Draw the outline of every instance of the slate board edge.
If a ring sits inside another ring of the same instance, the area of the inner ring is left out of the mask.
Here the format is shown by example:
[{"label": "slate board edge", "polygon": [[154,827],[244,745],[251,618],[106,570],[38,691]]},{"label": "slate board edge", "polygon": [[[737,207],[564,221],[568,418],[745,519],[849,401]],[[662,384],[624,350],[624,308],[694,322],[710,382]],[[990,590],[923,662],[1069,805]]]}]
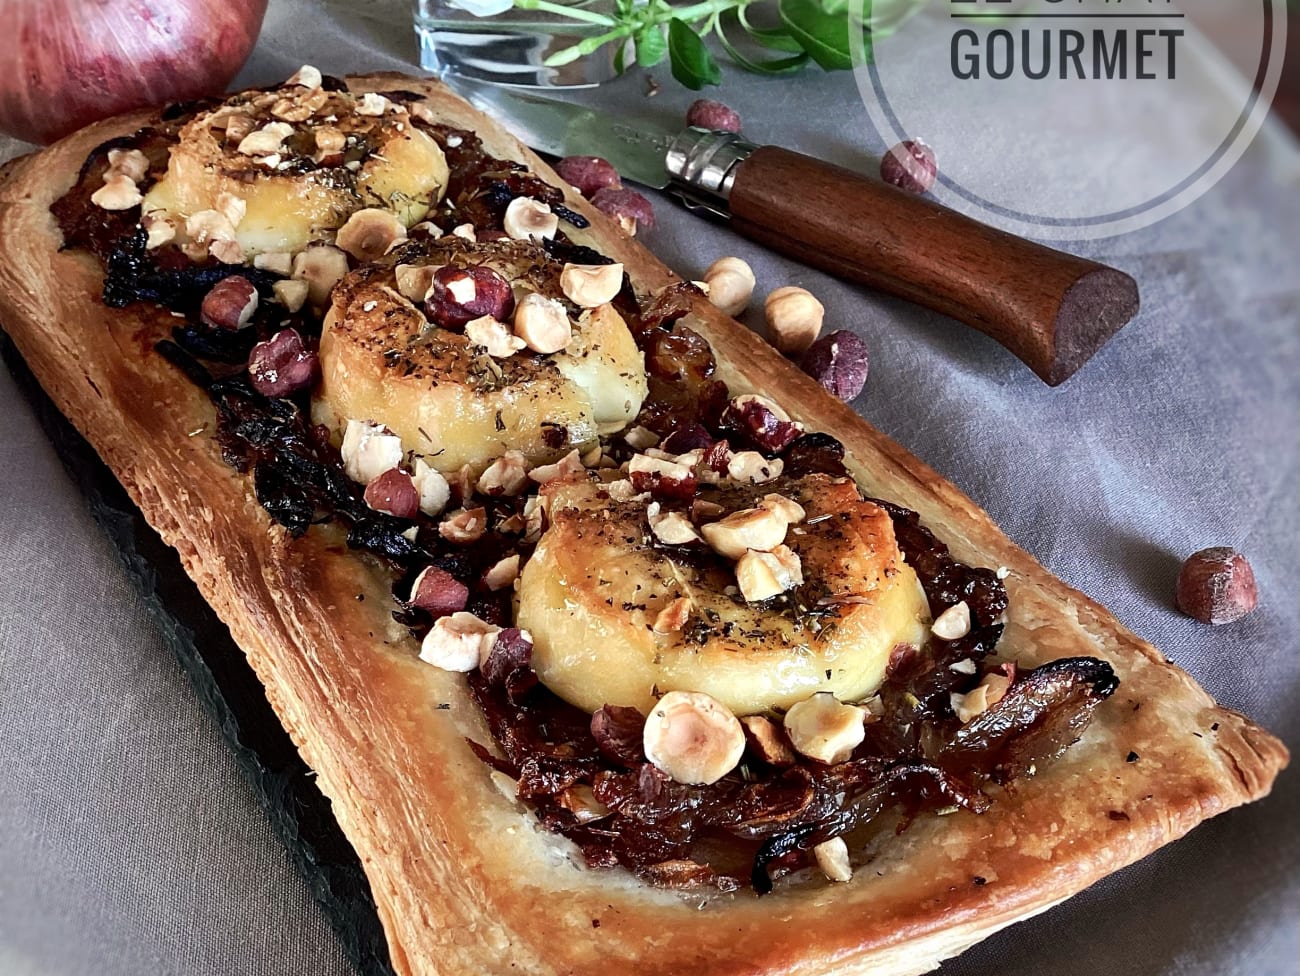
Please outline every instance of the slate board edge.
[{"label": "slate board edge", "polygon": [[6,332],[0,331],[0,354],[72,479],[81,489],[94,519],[102,528],[209,714],[214,718],[274,830],[362,976],[394,976],[385,939],[367,879],[356,854],[334,819],[330,806],[266,700],[262,687],[238,646],[182,568],[178,554],[161,540],[103,461],[45,394]]}]

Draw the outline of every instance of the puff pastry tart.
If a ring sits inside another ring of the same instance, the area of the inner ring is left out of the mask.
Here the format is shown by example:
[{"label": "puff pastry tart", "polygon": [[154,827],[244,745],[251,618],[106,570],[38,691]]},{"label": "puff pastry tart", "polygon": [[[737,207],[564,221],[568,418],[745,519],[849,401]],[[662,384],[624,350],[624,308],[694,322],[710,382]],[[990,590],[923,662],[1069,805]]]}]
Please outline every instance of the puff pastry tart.
[{"label": "puff pastry tart", "polygon": [[0,187],[0,317],[45,388],[108,462],[229,626],[361,856],[399,973],[682,974],[920,973],[999,928],[1046,908],[1220,812],[1264,795],[1288,756],[1278,740],[1210,699],[1184,672],[1012,545],[970,501],[677,279],[498,126],[436,83],[389,75],[334,80],[306,67],[283,86],[103,122],[8,167]]}]

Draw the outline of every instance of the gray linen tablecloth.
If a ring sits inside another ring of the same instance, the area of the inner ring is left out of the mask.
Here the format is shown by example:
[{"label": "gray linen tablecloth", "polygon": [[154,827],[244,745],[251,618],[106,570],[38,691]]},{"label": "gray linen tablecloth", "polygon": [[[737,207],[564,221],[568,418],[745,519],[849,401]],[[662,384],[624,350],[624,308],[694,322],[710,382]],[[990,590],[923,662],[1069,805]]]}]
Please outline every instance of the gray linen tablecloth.
[{"label": "gray linen tablecloth", "polygon": [[[648,245],[689,278],[721,254],[738,254],[754,265],[762,290],[786,284],[806,285],[826,304],[828,327],[854,329],[872,347],[871,379],[857,409],[956,483],[1049,569],[1110,607],[1122,622],[1153,641],[1217,697],[1300,746],[1300,529],[1297,454],[1300,294],[1300,151],[1275,125],[1210,196],[1159,227],[1075,249],[1130,271],[1142,285],[1143,312],[1065,388],[1050,390],[992,342],[925,311],[850,286],[764,252],[662,200]],[[210,720],[6,371],[0,370],[0,907],[0,974],[344,975],[353,971]],[[1221,818],[1034,921],[1013,928],[943,967],[953,975],[1062,973],[1074,976],[1279,976],[1296,973],[1300,950],[1300,776],[1289,770],[1269,800]],[[729,70],[721,96],[740,109],[752,140],[779,142],[863,170],[880,151],[850,77],[812,71],[794,81],[760,79]],[[308,60],[331,72],[403,67],[414,51],[409,35],[300,2],[273,3],[261,42],[240,82],[267,84]],[[1212,630],[1170,608],[1180,558],[1207,545],[1235,545],[1250,556],[1259,582],[1261,609],[1241,623]],[[628,111],[677,116],[693,96],[675,86],[646,101],[640,77],[609,85],[599,96]],[[0,159],[22,148],[0,144]]]}]

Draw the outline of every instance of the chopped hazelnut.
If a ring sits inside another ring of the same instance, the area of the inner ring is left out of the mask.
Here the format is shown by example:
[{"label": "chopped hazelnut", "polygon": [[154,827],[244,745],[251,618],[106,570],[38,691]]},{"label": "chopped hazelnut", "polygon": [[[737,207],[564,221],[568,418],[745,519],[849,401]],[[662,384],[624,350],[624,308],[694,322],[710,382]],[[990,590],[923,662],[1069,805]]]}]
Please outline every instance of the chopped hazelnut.
[{"label": "chopped hazelnut", "polygon": [[558,229],[558,218],[547,204],[529,197],[517,197],[510,202],[505,211],[503,219],[503,227],[506,233],[511,239],[524,241],[531,240],[550,239],[554,237]]},{"label": "chopped hazelnut", "polygon": [[424,661],[444,670],[465,673],[479,668],[486,660],[491,651],[492,641],[500,629],[465,611],[459,611],[438,619],[423,640],[419,657]]},{"label": "chopped hazelnut", "polygon": [[328,163],[332,165],[337,165],[343,161],[343,152],[346,146],[346,136],[341,130],[333,126],[319,126],[313,132],[316,149],[312,159],[318,163]]},{"label": "chopped hazelnut", "polygon": [[737,481],[760,484],[773,480],[782,474],[784,463],[780,458],[769,459],[754,451],[741,451],[732,455],[727,464],[727,474]]},{"label": "chopped hazelnut", "polygon": [[512,554],[499,560],[488,569],[483,578],[483,582],[489,590],[497,591],[512,585],[519,575],[520,563],[520,555]]},{"label": "chopped hazelnut", "polygon": [[528,477],[533,481],[539,484],[544,484],[559,479],[566,479],[578,476],[585,476],[586,470],[578,449],[573,449],[558,461],[551,464],[534,467],[529,473]]},{"label": "chopped hazelnut", "polygon": [[717,552],[727,558],[739,560],[748,550],[766,551],[771,550],[783,542],[789,524],[783,517],[766,508],[752,508],[735,512],[718,521],[701,526],[700,530],[706,542]]},{"label": "chopped hazelnut", "polygon": [[401,439],[381,425],[369,421],[352,419],[347,422],[340,450],[345,472],[352,480],[366,485],[385,472],[400,465],[404,455]]},{"label": "chopped hazelnut", "polygon": [[412,480],[420,496],[419,508],[425,515],[436,516],[444,510],[450,499],[450,486],[444,475],[436,469],[431,467],[422,458],[415,458]]},{"label": "chopped hazelnut", "polygon": [[747,734],[752,751],[764,762],[774,766],[781,767],[793,765],[796,761],[796,755],[779,726],[769,718],[759,715],[741,716],[740,721]]},{"label": "chopped hazelnut", "polygon": [[451,230],[450,235],[458,237],[474,244],[477,240],[476,230],[472,223],[463,223],[456,226]]},{"label": "chopped hazelnut", "polygon": [[636,454],[628,461],[628,471],[632,484],[638,492],[649,491],[657,496],[686,499],[694,496],[697,486],[697,480],[693,467],[678,463],[674,460],[657,457],[649,454]]},{"label": "chopped hazelnut", "polygon": [[758,507],[767,509],[785,520],[788,524],[796,524],[802,521],[806,515],[804,508],[791,499],[778,493],[770,493],[763,498]]},{"label": "chopped hazelnut", "polygon": [[543,354],[551,354],[565,349],[572,340],[572,328],[564,304],[536,293],[530,293],[517,303],[514,316],[514,332],[531,350]]},{"label": "chopped hazelnut", "polygon": [[318,109],[322,107],[327,97],[323,91],[303,96],[291,97],[281,97],[272,104],[269,110],[270,114],[287,122],[303,122],[310,118]]},{"label": "chopped hazelnut", "polygon": [[514,496],[520,494],[528,482],[527,467],[527,460],[523,454],[512,449],[493,461],[484,471],[477,483],[477,489],[480,493],[490,496]]},{"label": "chopped hazelnut", "polygon": [[208,247],[209,254],[218,261],[225,264],[241,264],[244,260],[244,253],[239,243],[233,239],[216,239]]},{"label": "chopped hazelnut", "polygon": [[449,541],[460,544],[470,544],[481,539],[487,529],[487,514],[483,507],[471,509],[462,509],[451,514],[439,524],[439,534]]},{"label": "chopped hazelnut", "polygon": [[309,299],[312,305],[322,307],[327,303],[332,289],[348,272],[347,254],[332,245],[314,245],[294,256],[292,278],[304,280],[309,284]]},{"label": "chopped hazelnut", "polygon": [[[223,118],[226,145],[237,144],[244,138],[252,132],[256,125],[255,120],[248,114],[241,112],[233,112]],[[217,124],[214,120],[213,127],[218,128]]]},{"label": "chopped hazelnut", "polygon": [[749,550],[740,557],[735,568],[737,581],[742,597],[750,603],[769,599],[802,584],[803,580],[799,556],[783,544],[767,552]]},{"label": "chopped hazelnut", "polygon": [[951,641],[959,639],[968,635],[971,628],[971,615],[969,605],[964,601],[960,601],[942,612],[934,621],[931,627],[931,632],[940,639]]},{"label": "chopped hazelnut", "polygon": [[489,315],[484,315],[472,320],[464,326],[465,336],[471,343],[484,349],[490,356],[501,359],[508,358],[527,346],[523,339],[513,334],[505,324]]},{"label": "chopped hazelnut", "polygon": [[[196,211],[186,221],[186,233],[191,243],[197,248],[205,250],[224,263],[237,263],[242,261],[242,252],[235,238],[235,229],[229,217],[215,209]],[[223,244],[231,245],[231,248],[218,247]]]},{"label": "chopped hazelnut", "polygon": [[659,436],[644,426],[636,425],[624,431],[623,438],[627,445],[637,451],[644,451],[659,444]]},{"label": "chopped hazelnut", "polygon": [[147,233],[146,249],[151,250],[155,249],[174,240],[177,230],[176,221],[161,211],[144,214],[141,219],[141,225]]},{"label": "chopped hazelnut", "polygon": [[544,499],[540,496],[534,495],[526,499],[523,511],[524,527],[523,541],[530,544],[535,543],[539,540],[546,527],[547,513]]},{"label": "chopped hazelnut", "polygon": [[377,117],[381,116],[388,110],[391,104],[387,98],[377,93],[367,91],[356,103],[355,111],[357,115]]},{"label": "chopped hazelnut", "polygon": [[419,510],[419,497],[410,475],[401,469],[394,467],[368,483],[364,495],[365,502],[371,509],[403,519],[414,519]]},{"label": "chopped hazelnut", "polygon": [[950,702],[954,712],[964,725],[1001,701],[1005,697],[1012,680],[1005,674],[993,672],[986,675],[973,690],[965,694],[953,693],[950,697]]},{"label": "chopped hazelnut", "polygon": [[394,271],[398,291],[404,297],[415,303],[420,303],[426,300],[432,288],[434,275],[438,269],[432,265],[419,266],[415,265],[399,264]]},{"label": "chopped hazelnut", "polygon": [[114,174],[110,173],[106,177],[104,185],[91,194],[91,202],[102,209],[112,211],[128,210],[140,204],[143,198],[134,181],[124,174],[118,173]]},{"label": "chopped hazelnut", "polygon": [[717,259],[705,272],[703,279],[709,302],[728,315],[735,316],[743,312],[751,300],[756,282],[752,268],[742,259],[730,256]]},{"label": "chopped hazelnut", "polygon": [[814,858],[819,868],[828,879],[835,882],[849,882],[852,878],[853,874],[846,842],[839,836],[813,846]]},{"label": "chopped hazelnut", "polygon": [[149,167],[149,159],[140,149],[112,149],[108,151],[109,173],[115,175],[124,175],[134,183],[139,183],[147,175]]},{"label": "chopped hazelnut", "polygon": [[287,278],[292,274],[293,254],[286,252],[266,252],[254,255],[253,266],[258,269],[267,271]]},{"label": "chopped hazelnut", "polygon": [[646,493],[637,491],[631,480],[627,479],[620,479],[609,483],[604,487],[612,500],[618,502],[630,502],[636,500],[644,500],[650,496]]},{"label": "chopped hazelnut", "polygon": [[770,341],[778,350],[788,355],[799,355],[806,351],[816,339],[821,330],[824,316],[824,307],[809,291],[796,287],[783,287],[775,290],[768,295],[765,301],[765,312]]},{"label": "chopped hazelnut", "polygon": [[660,513],[658,503],[652,503],[647,512],[652,533],[661,542],[668,545],[684,545],[702,541],[702,538],[690,520],[680,512]]},{"label": "chopped hazelnut", "polygon": [[436,618],[464,610],[467,604],[469,594],[468,587],[443,569],[435,566],[428,566],[418,574],[413,583],[408,601],[411,606],[427,611]]},{"label": "chopped hazelnut", "polygon": [[830,692],[820,692],[792,706],[785,716],[784,725],[794,747],[799,753],[827,764],[833,764],[846,761],[865,737],[864,710],[857,706],[840,703]]},{"label": "chopped hazelnut", "polygon": [[304,64],[283,84],[287,86],[294,85],[314,89],[321,87],[323,82],[322,73],[314,66]]},{"label": "chopped hazelnut", "polygon": [[407,233],[405,227],[395,214],[387,210],[375,208],[364,208],[353,213],[337,232],[336,245],[359,261],[373,261],[385,254],[394,243],[406,239]]},{"label": "chopped hazelnut", "polygon": [[609,302],[622,290],[623,264],[593,265],[579,265],[566,263],[561,272],[560,285],[564,295],[576,304],[585,308],[594,308]]},{"label": "chopped hazelnut", "polygon": [[259,305],[259,297],[256,287],[246,278],[240,275],[231,275],[216,283],[203,298],[200,313],[201,321],[210,327],[237,330],[248,326]]},{"label": "chopped hazelnut", "polygon": [[467,503],[474,491],[476,480],[472,467],[468,464],[463,464],[459,470],[448,478],[449,489],[462,504]]},{"label": "chopped hazelnut", "polygon": [[647,759],[676,782],[697,785],[708,785],[716,782],[736,767],[743,753],[745,742],[744,732],[738,720],[722,703],[703,693],[672,691],[662,697],[647,719],[643,731],[643,747]]},{"label": "chopped hazelnut", "polygon": [[689,619],[692,608],[692,602],[687,597],[678,597],[662,608],[656,616],[652,628],[655,633],[665,635],[680,631]]},{"label": "chopped hazelnut", "polygon": [[309,292],[309,286],[306,281],[290,279],[273,282],[272,291],[276,299],[290,312],[298,312],[306,302]]},{"label": "chopped hazelnut", "polygon": [[566,789],[558,796],[558,804],[573,814],[578,823],[587,823],[602,819],[611,815],[610,809],[597,799],[592,788],[584,784],[577,784]]},{"label": "chopped hazelnut", "polygon": [[239,153],[251,156],[265,156],[279,153],[286,138],[293,133],[293,126],[287,123],[278,121],[269,123],[243,137],[236,148]]},{"label": "chopped hazelnut", "polygon": [[242,198],[228,192],[220,192],[216,198],[215,209],[227,218],[233,228],[237,228],[242,221],[247,211],[247,202]]}]

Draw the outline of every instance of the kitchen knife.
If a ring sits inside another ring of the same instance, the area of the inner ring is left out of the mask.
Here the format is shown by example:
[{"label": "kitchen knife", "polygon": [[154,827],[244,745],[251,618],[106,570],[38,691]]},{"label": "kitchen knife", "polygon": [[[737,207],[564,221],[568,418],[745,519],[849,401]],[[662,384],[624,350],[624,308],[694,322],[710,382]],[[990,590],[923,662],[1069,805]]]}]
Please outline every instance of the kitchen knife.
[{"label": "kitchen knife", "polygon": [[620,118],[580,105],[449,76],[444,79],[474,104],[500,120],[534,150],[555,156],[599,155],[613,163],[625,179],[677,194],[689,208],[725,218],[739,233],[795,259],[949,315],[1000,342],[1052,387],[1069,378],[1136,314],[1140,304],[1136,282],[1124,272],[993,229],[928,199],[814,158],[774,146],[756,146],[736,134],[697,129],[671,130],[639,118]]}]

